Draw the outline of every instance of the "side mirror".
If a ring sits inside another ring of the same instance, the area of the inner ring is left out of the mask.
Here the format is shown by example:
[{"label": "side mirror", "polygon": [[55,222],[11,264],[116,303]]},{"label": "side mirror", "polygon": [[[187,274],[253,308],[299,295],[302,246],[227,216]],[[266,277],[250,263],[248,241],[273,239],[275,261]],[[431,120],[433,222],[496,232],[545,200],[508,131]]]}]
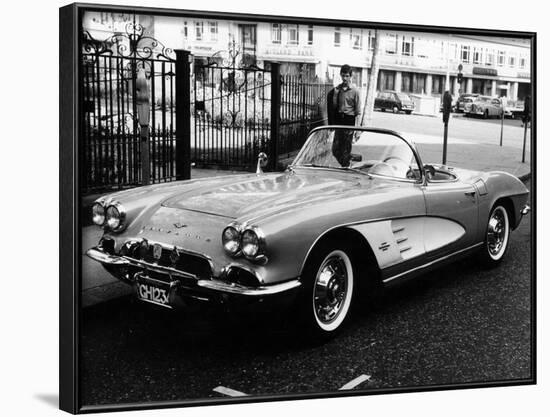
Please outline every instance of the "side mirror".
[{"label": "side mirror", "polygon": [[257,164],[256,174],[259,175],[263,173],[263,168],[265,168],[267,166],[268,162],[268,158],[266,153],[262,152],[261,151],[258,155],[258,159]]}]

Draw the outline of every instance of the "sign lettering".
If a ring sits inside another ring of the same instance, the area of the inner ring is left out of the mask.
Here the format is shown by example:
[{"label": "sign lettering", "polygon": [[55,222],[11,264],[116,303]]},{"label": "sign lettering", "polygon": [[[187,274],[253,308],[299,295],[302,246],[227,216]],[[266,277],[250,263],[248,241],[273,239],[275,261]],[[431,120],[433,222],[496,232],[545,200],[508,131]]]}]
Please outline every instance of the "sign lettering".
[{"label": "sign lettering", "polygon": [[138,284],[139,294],[141,298],[162,304],[168,304],[169,300],[167,292],[163,289],[158,288],[149,286],[144,284]]}]

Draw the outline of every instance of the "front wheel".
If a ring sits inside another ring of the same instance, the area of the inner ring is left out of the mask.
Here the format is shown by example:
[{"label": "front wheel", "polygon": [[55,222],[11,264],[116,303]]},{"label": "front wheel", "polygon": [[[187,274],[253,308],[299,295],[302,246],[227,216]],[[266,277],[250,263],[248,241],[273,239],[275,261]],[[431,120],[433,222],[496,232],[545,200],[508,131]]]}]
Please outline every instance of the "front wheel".
[{"label": "front wheel", "polygon": [[355,289],[354,272],[352,261],[351,248],[344,244],[324,245],[316,250],[306,267],[303,276],[302,295],[299,300],[301,314],[301,321],[310,335],[316,339],[325,339],[334,335],[343,327],[349,316]]},{"label": "front wheel", "polygon": [[499,264],[504,256],[508,247],[510,231],[510,223],[508,214],[506,208],[501,205],[496,205],[492,210],[487,223],[485,244],[482,253],[482,259],[487,266],[495,266]]}]

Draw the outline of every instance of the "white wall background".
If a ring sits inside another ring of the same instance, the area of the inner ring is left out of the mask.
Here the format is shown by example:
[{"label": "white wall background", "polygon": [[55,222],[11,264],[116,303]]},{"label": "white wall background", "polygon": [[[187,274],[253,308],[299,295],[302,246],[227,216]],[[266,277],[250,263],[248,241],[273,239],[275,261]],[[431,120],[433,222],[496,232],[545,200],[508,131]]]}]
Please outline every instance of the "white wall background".
[{"label": "white wall background", "polygon": [[[3,17],[0,27],[3,50],[0,81],[4,84],[0,100],[2,125],[0,159],[0,228],[2,232],[0,247],[1,272],[0,299],[0,370],[1,414],[8,416],[45,416],[62,414],[57,409],[58,367],[58,137],[58,8],[67,2],[57,0],[8,1],[2,5]],[[425,0],[395,0],[391,2],[316,2],[302,3],[291,0],[264,2],[249,0],[186,2],[174,0],[116,0],[116,4],[175,8],[196,7],[204,10],[404,23],[499,29],[514,29],[538,32],[538,86],[539,236],[548,228],[544,214],[548,205],[547,168],[540,162],[544,155],[548,156],[546,115],[550,95],[545,78],[549,70],[549,30],[543,3],[528,0],[508,6],[506,2],[466,0],[444,4]],[[132,415],[191,416],[278,416],[302,413],[322,415],[447,416],[472,416],[487,415],[510,416],[542,415],[543,403],[550,389],[548,362],[548,316],[550,307],[548,285],[544,283],[548,269],[542,258],[549,246],[539,240],[538,291],[538,370],[539,386],[531,386],[392,395],[225,406],[139,412]]]}]

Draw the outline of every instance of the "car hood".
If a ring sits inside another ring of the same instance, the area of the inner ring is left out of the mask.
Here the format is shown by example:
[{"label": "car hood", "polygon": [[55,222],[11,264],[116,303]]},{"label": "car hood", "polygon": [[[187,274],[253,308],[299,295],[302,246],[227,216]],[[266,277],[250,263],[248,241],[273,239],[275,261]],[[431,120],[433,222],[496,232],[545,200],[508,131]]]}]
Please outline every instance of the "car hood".
[{"label": "car hood", "polygon": [[320,170],[316,173],[295,173],[291,171],[283,174],[266,174],[258,176],[252,176],[239,177],[229,183],[209,185],[207,182],[203,187],[184,190],[165,199],[161,205],[165,207],[183,209],[236,219],[243,216],[257,215],[261,213],[278,211],[278,209],[314,203],[327,198],[339,198],[344,194],[361,189],[363,193],[370,182],[359,177],[369,178],[361,175],[357,176],[349,173],[341,173],[324,170]]}]

